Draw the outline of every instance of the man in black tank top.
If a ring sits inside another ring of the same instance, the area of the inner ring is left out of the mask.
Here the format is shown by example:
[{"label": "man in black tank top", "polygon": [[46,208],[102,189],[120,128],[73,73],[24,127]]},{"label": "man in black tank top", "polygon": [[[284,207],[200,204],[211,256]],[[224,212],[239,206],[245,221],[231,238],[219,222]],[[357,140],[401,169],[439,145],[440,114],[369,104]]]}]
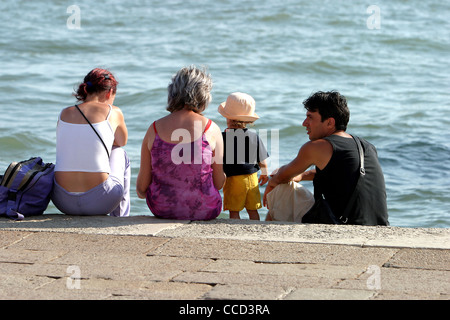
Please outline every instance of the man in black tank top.
[{"label": "man in black tank top", "polygon": [[[292,180],[299,182],[303,180],[313,180],[314,188],[314,196],[317,204],[323,197],[331,210],[332,214],[338,223],[365,225],[389,225],[386,200],[385,182],[375,147],[364,139],[355,137],[361,144],[364,157],[364,174],[360,173],[361,164],[360,157],[356,140],[346,132],[350,114],[347,104],[346,98],[336,91],[329,92],[316,92],[303,102],[307,111],[303,126],[305,126],[310,140],[301,147],[296,158],[286,165],[281,167],[275,175],[270,179],[265,191],[263,198],[264,205],[267,206],[267,194],[279,184],[286,183]],[[317,223],[323,223],[308,213],[303,218],[302,222]],[[313,164],[315,169],[306,171]]]}]

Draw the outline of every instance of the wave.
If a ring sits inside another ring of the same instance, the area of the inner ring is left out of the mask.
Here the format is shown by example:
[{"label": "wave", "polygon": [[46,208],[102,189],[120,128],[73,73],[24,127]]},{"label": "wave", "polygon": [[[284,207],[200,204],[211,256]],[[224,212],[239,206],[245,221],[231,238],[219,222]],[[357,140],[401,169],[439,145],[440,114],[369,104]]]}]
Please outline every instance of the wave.
[{"label": "wave", "polygon": [[31,132],[20,132],[12,133],[11,133],[10,129],[8,133],[1,133],[0,140],[0,144],[4,150],[12,151],[27,150],[33,150],[51,147],[51,148],[55,148],[56,143],[53,139],[42,137],[42,135]]}]

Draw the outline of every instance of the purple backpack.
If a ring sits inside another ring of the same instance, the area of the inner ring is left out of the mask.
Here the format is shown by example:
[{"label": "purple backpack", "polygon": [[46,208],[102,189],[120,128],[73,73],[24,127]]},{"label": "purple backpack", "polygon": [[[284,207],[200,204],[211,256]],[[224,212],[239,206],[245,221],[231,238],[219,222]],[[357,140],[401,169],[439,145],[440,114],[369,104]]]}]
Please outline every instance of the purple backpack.
[{"label": "purple backpack", "polygon": [[54,168],[54,164],[50,163],[44,163],[40,157],[34,157],[24,161],[11,163],[3,176],[0,176],[0,214],[16,220],[21,220],[28,216],[41,215],[46,210],[50,200],[51,193],[53,188]]}]

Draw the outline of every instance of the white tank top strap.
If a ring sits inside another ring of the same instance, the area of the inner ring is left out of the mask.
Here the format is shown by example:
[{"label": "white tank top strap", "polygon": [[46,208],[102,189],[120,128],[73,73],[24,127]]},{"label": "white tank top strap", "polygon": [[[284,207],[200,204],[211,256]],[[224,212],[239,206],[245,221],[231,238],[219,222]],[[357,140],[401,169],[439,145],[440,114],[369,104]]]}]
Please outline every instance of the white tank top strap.
[{"label": "white tank top strap", "polygon": [[109,120],[109,118],[112,112],[112,105],[108,104],[110,105],[108,105],[110,109],[106,118],[106,120]]}]

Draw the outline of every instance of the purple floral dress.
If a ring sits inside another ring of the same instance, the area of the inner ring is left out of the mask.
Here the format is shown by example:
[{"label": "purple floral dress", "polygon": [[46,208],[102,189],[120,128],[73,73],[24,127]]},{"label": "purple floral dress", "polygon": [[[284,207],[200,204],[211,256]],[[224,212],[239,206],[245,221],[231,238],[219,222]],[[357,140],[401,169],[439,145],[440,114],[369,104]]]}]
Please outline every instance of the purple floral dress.
[{"label": "purple floral dress", "polygon": [[159,136],[153,123],[156,136],[151,150],[152,166],[152,181],[147,190],[146,195],[147,204],[153,214],[159,218],[193,220],[208,220],[216,218],[221,213],[222,199],[219,192],[213,185],[211,162],[212,162],[212,152],[204,133],[209,128],[210,120],[201,138],[188,144],[174,144],[163,141]]}]

